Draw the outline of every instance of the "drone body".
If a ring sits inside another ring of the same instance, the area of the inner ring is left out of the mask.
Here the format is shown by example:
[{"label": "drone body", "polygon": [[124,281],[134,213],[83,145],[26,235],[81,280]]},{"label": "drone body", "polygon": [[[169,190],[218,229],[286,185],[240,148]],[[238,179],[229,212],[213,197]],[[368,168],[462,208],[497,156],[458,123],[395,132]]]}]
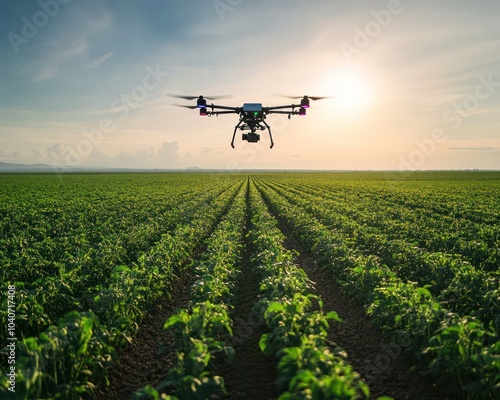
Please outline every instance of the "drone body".
[{"label": "drone body", "polygon": [[[211,104],[207,105],[207,99],[211,100],[230,97],[230,96],[207,97],[199,96],[187,96],[170,94],[169,96],[192,100],[197,99],[197,106],[192,106],[173,104],[177,106],[193,109],[199,109],[199,116],[218,116],[224,114],[237,114],[240,118],[238,123],[234,129],[231,145],[234,148],[235,135],[238,130],[249,133],[242,133],[242,139],[250,143],[257,143],[260,139],[260,135],[258,131],[268,130],[271,144],[269,148],[273,148],[274,144],[270,127],[265,121],[267,114],[287,114],[289,119],[293,115],[305,116],[307,107],[309,109],[309,101],[322,99],[327,97],[310,97],[306,95],[301,98],[300,104],[292,104],[277,106],[266,107],[259,103],[244,103],[242,107],[227,106]],[[298,97],[289,97],[293,99]]]}]

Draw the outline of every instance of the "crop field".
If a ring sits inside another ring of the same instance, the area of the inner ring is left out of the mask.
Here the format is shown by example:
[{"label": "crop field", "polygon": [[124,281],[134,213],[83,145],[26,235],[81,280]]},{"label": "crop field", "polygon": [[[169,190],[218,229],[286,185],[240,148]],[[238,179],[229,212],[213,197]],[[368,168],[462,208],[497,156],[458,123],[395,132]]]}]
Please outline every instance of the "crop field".
[{"label": "crop field", "polygon": [[0,399],[352,399],[375,398],[414,399],[500,399],[500,172],[414,172],[406,175],[371,172],[333,173],[178,173],[129,174],[0,174],[0,338],[1,356]]}]

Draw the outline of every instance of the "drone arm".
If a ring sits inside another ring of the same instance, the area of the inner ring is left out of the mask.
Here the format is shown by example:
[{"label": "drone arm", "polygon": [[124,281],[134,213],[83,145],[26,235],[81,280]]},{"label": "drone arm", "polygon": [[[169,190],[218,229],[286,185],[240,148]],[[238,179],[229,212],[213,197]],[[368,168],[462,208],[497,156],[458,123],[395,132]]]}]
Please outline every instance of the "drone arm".
[{"label": "drone arm", "polygon": [[234,114],[239,112],[236,111],[213,111],[211,112],[212,114],[218,116],[216,115],[229,114]]},{"label": "drone arm", "polygon": [[238,113],[240,108],[240,107],[225,106],[219,105],[210,104],[205,107],[210,108],[213,110],[215,109],[228,110],[234,113]]},{"label": "drone arm", "polygon": [[291,108],[292,110],[297,107],[301,107],[300,106],[295,104],[293,104],[289,105],[277,106],[266,107],[266,110],[269,111],[282,109]]},{"label": "drone arm", "polygon": [[274,145],[274,144],[271,132],[270,126],[263,120],[263,124],[267,127],[269,133],[271,144],[270,148],[272,149]]},{"label": "drone arm", "polygon": [[269,114],[287,114],[291,115],[289,114],[297,115],[298,113],[298,111],[294,111],[293,110],[289,111],[270,111]]}]

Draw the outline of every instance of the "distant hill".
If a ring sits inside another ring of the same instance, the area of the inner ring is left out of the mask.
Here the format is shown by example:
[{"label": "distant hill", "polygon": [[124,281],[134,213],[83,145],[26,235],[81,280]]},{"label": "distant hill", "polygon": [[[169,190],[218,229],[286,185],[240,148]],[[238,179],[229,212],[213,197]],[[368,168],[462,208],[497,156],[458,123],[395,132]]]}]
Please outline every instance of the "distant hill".
[{"label": "distant hill", "polygon": [[35,164],[18,164],[14,163],[0,162],[0,171],[54,171],[55,167],[47,164],[43,164],[39,163]]},{"label": "distant hill", "polygon": [[128,168],[98,167],[89,166],[71,167],[52,165],[40,163],[30,164],[24,164],[0,162],[0,173],[13,172],[60,172],[58,173],[65,172],[142,172],[181,171],[178,169],[150,169]]},{"label": "distant hill", "polygon": [[116,170],[112,168],[81,167],[70,167],[53,165],[40,163],[30,164],[22,164],[14,163],[0,162],[0,172],[74,172],[97,171],[101,171]]}]

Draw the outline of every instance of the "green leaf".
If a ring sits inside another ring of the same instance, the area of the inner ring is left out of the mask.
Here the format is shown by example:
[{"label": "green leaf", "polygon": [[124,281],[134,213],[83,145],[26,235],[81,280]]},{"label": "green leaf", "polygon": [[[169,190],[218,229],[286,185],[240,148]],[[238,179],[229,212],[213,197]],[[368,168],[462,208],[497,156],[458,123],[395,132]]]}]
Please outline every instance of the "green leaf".
[{"label": "green leaf", "polygon": [[225,346],[224,348],[224,352],[229,362],[232,362],[234,359],[235,355],[235,351],[233,347],[231,346]]},{"label": "green leaf", "polygon": [[298,310],[298,306],[299,307],[297,303],[292,303],[290,304],[289,304],[285,307],[286,313],[287,314],[293,315],[297,314]]},{"label": "green leaf", "polygon": [[327,313],[325,317],[328,319],[331,319],[337,322],[342,322],[343,320],[339,317],[337,312],[333,311],[329,311],[331,312]]},{"label": "green leaf", "polygon": [[92,330],[93,324],[94,322],[92,318],[85,318],[83,323],[80,329],[81,329],[80,334],[81,334],[79,342],[79,347],[77,353],[79,355],[84,354],[87,350],[88,344],[92,336],[93,328]]},{"label": "green leaf", "polygon": [[267,356],[268,356],[272,355],[274,350],[271,343],[270,336],[266,333],[261,336],[261,337],[259,341],[259,346],[262,352]]},{"label": "green leaf", "polygon": [[115,267],[113,271],[112,270],[112,274],[118,274],[123,272],[129,270],[129,267],[125,265],[120,265],[116,267]]},{"label": "green leaf", "polygon": [[177,314],[175,314],[168,318],[163,327],[163,329],[167,329],[178,324],[182,324],[183,323],[183,319],[181,315]]},{"label": "green leaf", "polygon": [[277,312],[278,312],[282,311],[284,307],[282,303],[280,302],[271,302],[267,308],[266,313]]},{"label": "green leaf", "polygon": [[364,268],[362,266],[358,266],[352,269],[353,272],[358,274],[363,272]]}]

